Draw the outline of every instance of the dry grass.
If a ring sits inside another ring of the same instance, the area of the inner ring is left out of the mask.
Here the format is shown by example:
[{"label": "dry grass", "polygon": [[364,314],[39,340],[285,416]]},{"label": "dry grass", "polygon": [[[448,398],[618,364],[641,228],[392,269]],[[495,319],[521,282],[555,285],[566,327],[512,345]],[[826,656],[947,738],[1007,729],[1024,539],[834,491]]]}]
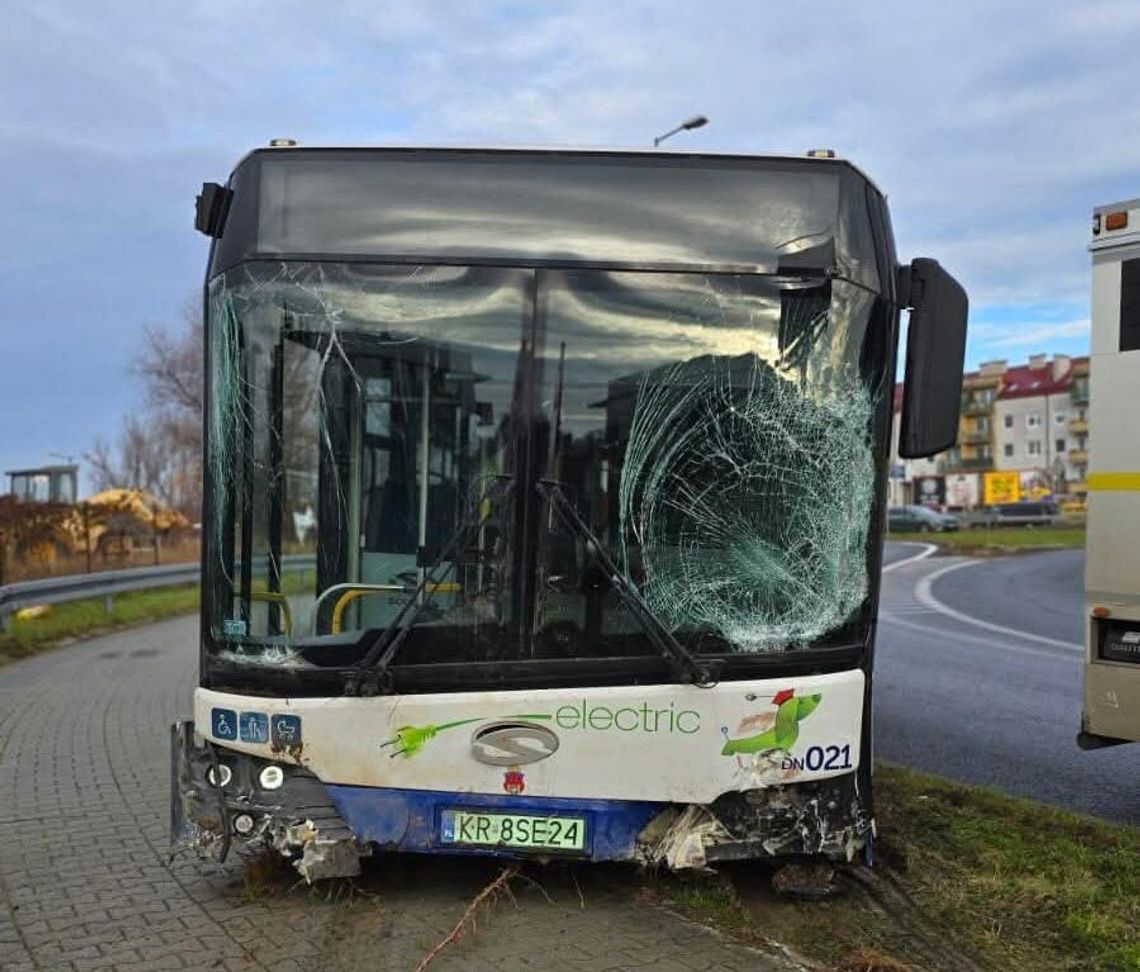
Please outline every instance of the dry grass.
[{"label": "dry grass", "polygon": [[1103,822],[976,787],[970,787],[895,767],[881,767],[877,775],[880,823],[891,862],[933,918],[962,935],[976,936],[982,949],[1009,969],[1140,970],[1140,828]]},{"label": "dry grass", "polygon": [[835,968],[835,972],[911,972],[912,966],[904,964],[876,950],[867,948],[859,948],[841,960]]},{"label": "dry grass", "polygon": [[[1140,972],[1140,828],[1109,823],[885,764],[876,769],[878,881],[897,891],[890,899],[872,900],[855,881],[848,894],[820,902],[783,901],[770,891],[770,874],[757,864],[731,868],[732,882],[722,877],[683,880],[663,875],[650,886],[696,916],[748,941],[772,937],[840,972],[892,972],[960,968],[951,951],[964,949],[987,967],[1022,972]],[[931,944],[937,950],[947,945],[945,962],[929,965]]]},{"label": "dry grass", "polygon": [[[55,554],[49,557],[9,558],[5,565],[4,582],[8,583],[79,574],[88,572],[88,561],[85,553],[66,556]],[[94,573],[136,567],[152,566],[157,562],[153,546],[135,548],[126,553],[105,554],[96,551],[91,554],[89,571]],[[165,564],[193,563],[200,560],[200,544],[197,538],[189,538],[161,544],[158,553],[158,563]]]}]

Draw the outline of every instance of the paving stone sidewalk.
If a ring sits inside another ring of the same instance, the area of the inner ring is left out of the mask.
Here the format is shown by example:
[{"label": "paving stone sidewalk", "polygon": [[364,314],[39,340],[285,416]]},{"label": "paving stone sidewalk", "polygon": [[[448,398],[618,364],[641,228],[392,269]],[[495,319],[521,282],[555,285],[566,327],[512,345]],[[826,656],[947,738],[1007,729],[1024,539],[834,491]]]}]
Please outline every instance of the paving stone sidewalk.
[{"label": "paving stone sidewalk", "polygon": [[[0,970],[270,970],[276,972],[335,969],[410,970],[451,929],[472,897],[496,874],[488,862],[429,858],[389,858],[373,863],[364,893],[333,903],[305,890],[249,896],[238,863],[214,869],[187,860],[168,865],[169,724],[187,713],[197,665],[197,619],[180,619],[82,643],[0,669]],[[636,901],[619,871],[600,869],[579,887],[554,870],[536,885],[523,880],[479,917],[476,931],[441,953],[432,970],[677,970],[795,970],[797,964],[734,943],[650,904]]]}]

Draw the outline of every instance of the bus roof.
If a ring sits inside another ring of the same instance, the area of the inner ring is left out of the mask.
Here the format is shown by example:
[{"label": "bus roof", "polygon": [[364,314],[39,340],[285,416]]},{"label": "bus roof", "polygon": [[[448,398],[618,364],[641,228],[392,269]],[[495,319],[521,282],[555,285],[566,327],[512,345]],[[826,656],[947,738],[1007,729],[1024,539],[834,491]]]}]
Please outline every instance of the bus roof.
[{"label": "bus roof", "polygon": [[235,169],[228,184],[233,195],[211,263],[211,275],[251,259],[350,259],[400,263],[493,264],[525,266],[574,266],[731,273],[834,273],[877,291],[884,285],[879,272],[894,260],[884,199],[860,171],[842,159],[633,150],[414,148],[401,147],[291,147],[254,149]]},{"label": "bus roof", "polygon": [[1093,211],[1092,236],[1088,249],[1093,252],[1140,243],[1140,197],[1128,200],[1096,206]]},{"label": "bus roof", "polygon": [[654,148],[596,145],[536,145],[516,144],[494,145],[465,144],[422,146],[382,142],[353,145],[305,145],[292,139],[274,139],[273,142],[294,142],[290,144],[261,146],[251,149],[238,159],[233,168],[237,169],[250,157],[265,153],[297,151],[364,152],[405,152],[522,155],[543,155],[633,157],[660,157],[664,159],[688,158],[694,160],[727,160],[769,162],[793,162],[811,165],[841,165],[850,169],[881,195],[886,196],[875,181],[862,169],[850,160],[834,155],[792,155],[777,153],[735,152],[731,151],[711,152],[694,151],[670,146]]}]

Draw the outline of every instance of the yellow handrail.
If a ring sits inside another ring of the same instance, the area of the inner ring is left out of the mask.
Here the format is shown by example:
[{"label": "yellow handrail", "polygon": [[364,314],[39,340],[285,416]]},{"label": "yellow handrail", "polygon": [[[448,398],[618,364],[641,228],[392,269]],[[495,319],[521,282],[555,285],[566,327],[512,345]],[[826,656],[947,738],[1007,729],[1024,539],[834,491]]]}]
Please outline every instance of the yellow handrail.
[{"label": "yellow handrail", "polygon": [[[330,624],[330,630],[333,635],[341,632],[344,612],[353,601],[367,595],[392,593],[390,588],[378,589],[375,585],[352,587],[339,596],[335,603]],[[459,593],[462,589],[461,585],[455,582],[442,582],[426,585],[425,591],[429,593]]]},{"label": "yellow handrail", "polygon": [[281,607],[285,626],[285,634],[290,636],[292,629],[292,618],[290,608],[286,596],[278,592],[262,591],[250,591],[249,600],[276,604]]}]

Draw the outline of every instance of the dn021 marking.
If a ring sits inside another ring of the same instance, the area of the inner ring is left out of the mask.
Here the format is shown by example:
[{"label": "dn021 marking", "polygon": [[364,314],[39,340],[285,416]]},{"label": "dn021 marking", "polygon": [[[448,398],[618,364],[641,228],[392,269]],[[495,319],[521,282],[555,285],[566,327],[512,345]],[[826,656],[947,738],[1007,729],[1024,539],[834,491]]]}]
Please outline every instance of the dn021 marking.
[{"label": "dn021 marking", "polygon": [[802,758],[790,755],[784,757],[781,764],[781,769],[807,770],[811,772],[848,770],[852,768],[850,743],[842,746],[834,745],[809,747]]},{"label": "dn021 marking", "polygon": [[536,762],[552,755],[559,747],[558,737],[550,730],[542,726],[519,722],[515,723],[495,723],[480,728],[473,734],[471,745],[473,757],[480,762],[496,766],[516,766]]}]

